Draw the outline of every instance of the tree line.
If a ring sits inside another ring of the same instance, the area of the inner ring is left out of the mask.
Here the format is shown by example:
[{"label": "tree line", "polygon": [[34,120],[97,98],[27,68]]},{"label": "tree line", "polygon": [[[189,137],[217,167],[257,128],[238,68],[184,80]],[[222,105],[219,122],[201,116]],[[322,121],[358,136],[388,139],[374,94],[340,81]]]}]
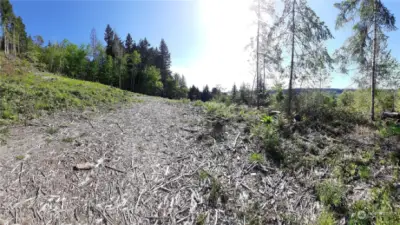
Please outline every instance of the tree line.
[{"label": "tree line", "polygon": [[60,42],[51,43],[50,40],[46,45],[42,36],[28,36],[22,19],[14,14],[12,4],[7,0],[2,0],[0,4],[1,26],[2,30],[1,47],[7,56],[18,56],[27,59],[40,69],[54,73],[58,73],[73,78],[98,82],[134,92],[176,99],[187,98],[209,100],[211,95],[207,94],[208,86],[204,88],[201,97],[188,96],[189,92],[184,75],[171,72],[171,57],[166,41],[162,39],[158,47],[153,47],[146,38],[140,40],[136,43],[129,32],[123,41],[116,31],[109,25],[105,28],[104,35],[105,47],[98,36],[96,30],[92,29],[88,44],[79,46],[65,39]]}]

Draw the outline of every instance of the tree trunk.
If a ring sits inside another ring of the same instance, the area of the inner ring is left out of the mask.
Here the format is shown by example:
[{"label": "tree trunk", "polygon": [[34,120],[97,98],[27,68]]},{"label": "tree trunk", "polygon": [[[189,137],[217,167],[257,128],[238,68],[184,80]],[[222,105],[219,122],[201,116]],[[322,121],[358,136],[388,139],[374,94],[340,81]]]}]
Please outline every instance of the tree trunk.
[{"label": "tree trunk", "polygon": [[260,84],[259,69],[259,39],[260,15],[260,0],[258,0],[257,20],[257,32],[256,49],[256,100],[257,108],[259,108],[260,104],[260,87],[259,82]]},{"label": "tree trunk", "polygon": [[377,41],[377,28],[376,9],[376,0],[374,0],[374,37],[373,56],[372,74],[371,79],[371,120],[374,121],[375,119],[375,87],[376,81],[375,83],[376,77],[376,59]]},{"label": "tree trunk", "polygon": [[6,56],[8,53],[8,45],[7,32],[6,23],[7,25],[6,21],[4,26],[3,24],[3,28],[4,44],[4,49]]},{"label": "tree trunk", "polygon": [[294,60],[295,42],[295,5],[296,1],[294,0],[293,0],[292,13],[292,44],[291,57],[290,76],[288,91],[288,108],[287,112],[289,116],[291,113],[292,92],[292,91],[294,67]]},{"label": "tree trunk", "polygon": [[15,36],[16,36],[15,34],[15,30],[13,30],[13,52],[15,56],[16,54],[16,40]]},{"label": "tree trunk", "polygon": [[393,91],[393,101],[392,108],[392,112],[395,112],[395,105],[397,92],[395,88]]}]

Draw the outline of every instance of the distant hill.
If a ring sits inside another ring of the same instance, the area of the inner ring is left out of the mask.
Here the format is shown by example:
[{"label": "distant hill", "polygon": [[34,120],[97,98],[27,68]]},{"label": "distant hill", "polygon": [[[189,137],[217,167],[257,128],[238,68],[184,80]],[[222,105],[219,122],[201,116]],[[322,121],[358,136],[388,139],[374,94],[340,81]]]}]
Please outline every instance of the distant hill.
[{"label": "distant hill", "polygon": [[[330,93],[338,95],[344,92],[345,91],[354,91],[357,89],[346,89],[328,88],[323,88],[322,91],[326,93]],[[296,88],[292,90],[294,90],[294,93],[309,92],[316,91],[320,91],[320,89],[314,88]],[[273,90],[270,90],[269,93],[274,93],[277,91]],[[286,89],[282,92],[287,93],[288,90]]]}]

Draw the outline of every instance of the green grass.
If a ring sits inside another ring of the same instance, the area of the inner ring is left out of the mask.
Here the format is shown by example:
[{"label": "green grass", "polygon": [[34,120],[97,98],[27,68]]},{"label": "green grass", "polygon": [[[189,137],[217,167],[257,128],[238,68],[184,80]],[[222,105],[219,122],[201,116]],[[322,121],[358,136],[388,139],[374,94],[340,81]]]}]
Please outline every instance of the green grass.
[{"label": "green grass", "polygon": [[25,157],[26,156],[20,155],[19,155],[15,157],[17,160],[23,160]]},{"label": "green grass", "polygon": [[24,119],[31,119],[41,115],[45,112],[49,113],[66,109],[77,109],[94,108],[106,106],[111,106],[120,103],[132,102],[134,98],[132,93],[97,83],[77,80],[49,74],[39,75],[30,74],[20,75],[7,75],[1,74],[0,79],[0,122],[15,122]]}]

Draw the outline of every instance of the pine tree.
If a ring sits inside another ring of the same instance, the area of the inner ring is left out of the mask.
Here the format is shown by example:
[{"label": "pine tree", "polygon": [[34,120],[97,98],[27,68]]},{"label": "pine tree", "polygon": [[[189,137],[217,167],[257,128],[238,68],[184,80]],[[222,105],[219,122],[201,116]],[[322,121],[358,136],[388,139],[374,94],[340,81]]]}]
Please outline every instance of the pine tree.
[{"label": "pine tree", "polygon": [[231,96],[232,102],[236,102],[237,96],[237,89],[236,84],[234,84],[231,91]]},{"label": "pine tree", "polygon": [[111,56],[114,57],[113,52],[114,36],[114,32],[110,26],[111,25],[107,25],[105,32],[104,41],[105,39],[106,45],[106,54]]},{"label": "pine tree", "polygon": [[208,85],[206,85],[203,89],[202,93],[201,94],[201,100],[204,102],[209,101],[212,97],[211,93],[210,93]]},{"label": "pine tree", "polygon": [[126,64],[125,61],[126,63],[123,53],[123,46],[121,41],[117,33],[114,33],[112,48],[112,53],[114,57],[114,69],[116,69],[116,72],[118,76],[118,87],[121,88],[122,88],[122,81],[123,77],[122,77],[124,73],[123,70],[125,68],[124,64]]},{"label": "pine tree", "polygon": [[3,33],[3,43],[5,54],[9,54],[9,48],[11,41],[11,33],[10,29],[9,29],[13,19],[14,15],[12,6],[9,1],[10,0],[1,0],[0,3],[1,27],[2,25]]},{"label": "pine tree", "polygon": [[131,33],[128,33],[125,41],[125,52],[129,54],[132,54],[134,49],[133,48],[134,41],[133,40],[130,34]]},{"label": "pine tree", "polygon": [[162,39],[160,45],[160,57],[159,66],[161,74],[161,81],[163,82],[164,86],[164,88],[166,88],[165,84],[167,79],[171,74],[170,68],[171,64],[171,57],[167,46],[164,40],[165,39]]},{"label": "pine tree", "polygon": [[368,70],[371,80],[370,84],[371,88],[371,120],[375,120],[375,96],[377,69],[377,58],[382,40],[386,38],[384,32],[385,31],[392,31],[396,29],[394,16],[383,4],[380,0],[347,0],[333,5],[340,10],[339,14],[336,20],[336,30],[351,22],[355,22],[353,29],[353,35],[348,39],[343,47],[337,53],[338,59],[341,63],[342,69],[346,70],[346,68],[350,61],[359,65],[359,71],[365,72],[365,70]]},{"label": "pine tree", "polygon": [[311,80],[310,75],[318,72],[323,69],[331,68],[331,63],[333,62],[326,48],[322,45],[324,41],[333,38],[332,34],[328,28],[308,5],[306,0],[283,0],[284,6],[281,17],[280,15],[269,33],[271,40],[277,45],[287,50],[290,55],[289,76],[287,113],[290,114],[292,105],[293,93],[293,87],[297,78],[300,78],[300,81],[305,82]]}]

